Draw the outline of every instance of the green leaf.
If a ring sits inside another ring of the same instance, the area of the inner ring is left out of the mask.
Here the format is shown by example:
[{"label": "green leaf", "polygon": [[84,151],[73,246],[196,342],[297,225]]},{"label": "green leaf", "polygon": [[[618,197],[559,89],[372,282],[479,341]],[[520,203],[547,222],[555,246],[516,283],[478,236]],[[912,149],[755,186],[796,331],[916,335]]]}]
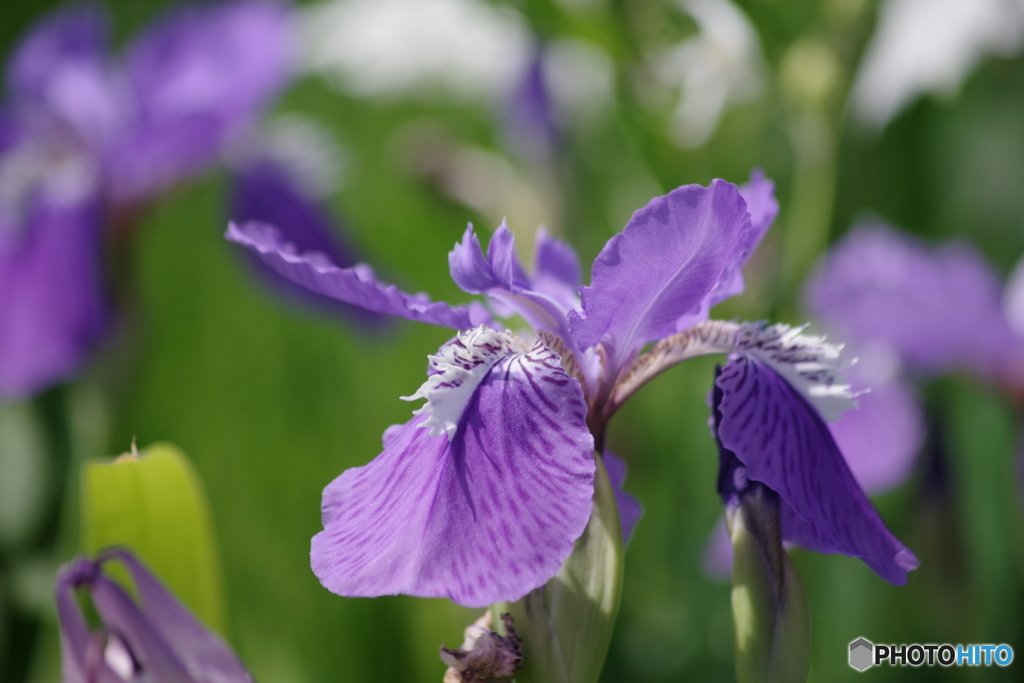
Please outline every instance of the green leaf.
[{"label": "green leaf", "polygon": [[613,490],[601,459],[597,457],[598,466],[595,481],[594,506],[590,522],[557,575],[542,588],[534,591],[515,603],[492,605],[493,614],[511,613],[516,632],[523,642],[523,666],[515,677],[516,683],[595,683],[599,678],[609,646],[621,595],[623,568],[623,549],[620,523]]},{"label": "green leaf", "polygon": [[105,547],[116,545],[130,548],[199,619],[210,628],[223,633],[225,612],[220,571],[208,503],[200,480],[187,456],[173,444],[157,443],[144,450],[141,455],[126,454],[110,462],[91,462],[84,465],[82,478],[83,488],[82,541],[85,552],[93,555]]}]

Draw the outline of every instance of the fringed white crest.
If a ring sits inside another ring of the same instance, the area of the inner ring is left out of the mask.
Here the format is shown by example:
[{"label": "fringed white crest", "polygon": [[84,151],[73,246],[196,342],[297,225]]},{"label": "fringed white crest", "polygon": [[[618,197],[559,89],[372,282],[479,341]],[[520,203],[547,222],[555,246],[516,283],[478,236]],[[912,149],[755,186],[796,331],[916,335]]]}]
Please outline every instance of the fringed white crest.
[{"label": "fringed white crest", "polygon": [[855,362],[839,359],[843,345],[825,343],[825,336],[803,335],[806,325],[795,327],[783,324],[766,325],[762,322],[750,323],[741,323],[736,342],[736,352],[759,360],[768,365],[802,394],[819,412],[825,420],[830,422],[839,418],[843,411],[857,407],[856,396],[839,372]]},{"label": "fringed white crest", "polygon": [[450,436],[457,428],[460,419],[477,386],[496,363],[511,355],[529,351],[523,341],[507,331],[499,331],[483,325],[471,330],[459,333],[455,340],[445,346],[436,354],[428,357],[431,374],[414,395],[401,397],[410,401],[422,398],[427,400],[426,404],[414,411],[414,415],[426,414],[430,417],[419,426],[430,429],[430,437],[436,437],[443,433]]}]

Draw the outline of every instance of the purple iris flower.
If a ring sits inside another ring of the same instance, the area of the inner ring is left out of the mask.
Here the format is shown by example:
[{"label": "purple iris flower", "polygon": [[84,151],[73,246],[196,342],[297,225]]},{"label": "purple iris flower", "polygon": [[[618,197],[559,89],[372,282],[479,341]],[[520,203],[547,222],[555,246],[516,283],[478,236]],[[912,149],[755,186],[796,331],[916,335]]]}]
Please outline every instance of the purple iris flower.
[{"label": "purple iris flower", "polygon": [[[58,575],[56,588],[57,610],[60,623],[63,683],[122,683],[126,681],[179,681],[183,683],[251,683],[252,677],[226,644],[208,630],[127,550],[107,549],[94,560],[81,557],[64,566]],[[104,573],[104,565],[111,561],[119,562],[127,569],[135,588],[136,599]],[[90,628],[76,600],[76,590],[86,590],[100,622],[98,628]]]},{"label": "purple iris flower", "polygon": [[206,169],[250,136],[263,109],[288,79],[290,54],[289,17],[286,6],[265,0],[243,0],[219,5],[180,8],[134,39],[121,57],[112,56],[107,45],[108,30],[105,17],[93,8],[64,9],[42,20],[18,45],[6,68],[8,100],[0,111],[0,399],[22,399],[74,373],[100,338],[111,316],[104,290],[102,254],[109,229],[116,221],[120,229],[147,202],[173,183]]},{"label": "purple iris flower", "polygon": [[[911,379],[964,369],[1016,396],[1024,382],[1024,329],[1020,324],[1024,278],[1014,277],[1004,293],[997,277],[976,250],[959,241],[933,247],[876,221],[857,226],[829,252],[806,287],[806,308],[829,329],[849,340],[860,360],[855,368],[872,391],[861,396],[862,410],[831,425],[839,445],[864,485],[879,490],[904,482],[924,441],[923,413]],[[880,435],[885,435],[886,452],[879,453]]]},{"label": "purple iris flower", "polygon": [[[590,287],[579,287],[579,264],[571,247],[540,232],[532,272],[527,274],[515,255],[512,232],[502,223],[484,253],[471,226],[448,257],[452,278],[465,292],[485,295],[496,315],[519,314],[534,330],[523,337],[503,328],[481,304],[454,307],[377,282],[368,267],[338,268],[322,253],[301,253],[266,224],[229,225],[227,238],[249,248],[278,272],[310,290],[373,310],[459,330],[456,336],[429,359],[428,380],[406,400],[427,399],[409,422],[385,430],[382,453],[366,466],[345,471],[324,490],[322,510],[324,530],[312,539],[312,569],[328,589],[346,597],[397,594],[449,598],[468,607],[515,600],[553,578],[588,522],[592,506],[596,453],[605,453],[605,427],[617,408],[649,379],[689,357],[726,352],[731,359],[719,383],[724,395],[719,439],[743,461],[749,473],[786,498],[800,524],[793,525],[797,541],[824,552],[842,552],[862,558],[887,580],[900,584],[917,561],[886,531],[838,454],[818,411],[831,415],[851,401],[835,374],[837,350],[791,328],[707,320],[710,307],[743,290],[742,268],[778,212],[771,183],[758,172],[744,188],[716,179],[709,187],[683,186],[636,211],[623,232],[613,237],[595,260]],[[622,517],[634,518],[639,510],[623,505]]]}]

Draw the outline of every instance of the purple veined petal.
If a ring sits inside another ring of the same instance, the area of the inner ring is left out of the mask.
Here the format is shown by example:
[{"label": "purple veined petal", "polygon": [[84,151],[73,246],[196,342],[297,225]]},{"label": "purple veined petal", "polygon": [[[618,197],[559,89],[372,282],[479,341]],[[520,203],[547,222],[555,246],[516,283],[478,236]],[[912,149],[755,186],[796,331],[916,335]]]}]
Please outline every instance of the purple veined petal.
[{"label": "purple veined petal", "polygon": [[623,460],[606,449],[604,453],[604,462],[608,476],[614,490],[622,530],[623,546],[629,542],[636,524],[643,515],[643,508],[639,501],[623,489],[627,474],[627,469]]},{"label": "purple veined petal", "polygon": [[896,380],[886,384],[872,386],[869,391],[858,395],[859,409],[845,412],[838,420],[829,424],[829,428],[852,473],[864,491],[874,494],[886,491],[905,482],[910,475],[917,455],[923,446],[925,438],[924,418],[915,391],[905,383]]},{"label": "purple veined petal", "polygon": [[14,399],[27,397],[55,382],[65,379],[77,370],[104,330],[108,315],[106,303],[101,287],[100,264],[100,214],[95,202],[65,205],[37,200],[28,207],[24,226],[4,225],[5,216],[0,216],[0,397]]},{"label": "purple veined petal", "polygon": [[113,549],[103,553],[99,561],[118,560],[128,569],[138,593],[143,613],[159,636],[172,647],[186,669],[202,683],[249,683],[252,679],[249,673],[228,646],[218,637],[204,627],[132,554],[123,550]]},{"label": "purple veined petal", "polygon": [[[917,567],[917,559],[887,528],[857,483],[824,422],[814,409],[780,376],[759,361],[744,357],[736,357],[729,361],[716,380],[716,387],[723,393],[719,407],[722,417],[718,430],[719,441],[745,465],[748,479],[760,482],[776,492],[795,514],[795,520],[783,511],[782,521],[784,537],[821,553],[840,553],[860,558],[881,577],[899,586],[906,582],[907,572]],[[803,525],[793,525],[798,519]]]},{"label": "purple veined petal", "polygon": [[702,302],[719,280],[724,269],[738,258],[744,247],[742,238],[749,231],[750,219],[736,185],[715,179],[707,189],[697,185],[683,186],[662,197],[656,198],[633,215],[623,232],[613,237],[595,260],[591,286],[581,288],[583,314],[571,311],[569,325],[578,347],[587,349],[604,340],[613,350],[612,369],[621,368],[644,344],[673,334],[680,319],[699,310]]},{"label": "purple veined petal", "polygon": [[579,385],[564,373],[555,354],[538,343],[530,352],[503,355],[483,374],[464,407],[455,430],[430,437],[430,415],[387,430],[385,451],[366,466],[346,471],[325,488],[322,509],[324,530],[312,539],[311,565],[323,585],[336,594],[354,597],[404,593],[424,597],[447,597],[464,606],[481,607],[495,602],[516,600],[554,576],[587,524],[592,506],[594,472],[593,441],[585,422],[586,407]]},{"label": "purple veined petal", "polygon": [[285,240],[278,228],[260,223],[249,223],[242,225],[231,223],[225,236],[228,240],[249,248],[265,263],[290,281],[313,292],[378,313],[384,313],[422,322],[458,329],[469,329],[487,321],[487,313],[479,308],[463,306],[452,307],[443,302],[431,302],[426,295],[411,295],[401,292],[394,285],[386,286],[375,279],[369,266],[358,264],[351,268],[338,268],[321,252],[298,253],[294,246]]},{"label": "purple veined petal", "polygon": [[542,226],[536,233],[534,267],[532,282],[535,290],[555,300],[567,311],[578,310],[580,306],[578,291],[580,284],[580,268],[577,255],[570,245],[549,235]]},{"label": "purple veined petal", "polygon": [[962,243],[950,243],[937,247],[931,247],[878,223],[859,225],[828,254],[809,281],[805,293],[806,306],[818,319],[840,336],[861,343],[882,343],[888,345],[910,366],[938,373],[956,367],[967,367],[988,377],[1004,377],[1015,370],[1022,345],[1003,313],[999,283],[987,264],[973,249]]},{"label": "purple veined petal", "polygon": [[[282,239],[294,245],[298,253],[319,252],[325,254],[338,267],[352,267],[357,261],[354,249],[337,230],[324,207],[303,192],[282,166],[267,159],[257,159],[236,170],[233,176],[230,202],[232,219],[238,223],[257,222],[273,225],[281,231]],[[253,260],[262,276],[279,292],[290,298],[340,315],[366,326],[379,325],[386,319],[380,314],[312,292],[282,277],[274,270],[254,256]]]},{"label": "purple veined petal", "polygon": [[779,207],[774,195],[774,182],[766,178],[760,169],[755,169],[751,174],[750,182],[740,187],[739,192],[747,206],[747,211],[751,218],[749,227],[741,237],[741,248],[737,250],[734,260],[726,264],[717,283],[704,299],[696,312],[682,317],[676,324],[677,331],[683,331],[707,319],[711,308],[724,301],[745,291],[745,280],[741,271],[757,248],[778,214]]},{"label": "purple veined petal", "polygon": [[291,12],[287,5],[269,0],[238,0],[221,4],[178,7],[137,37],[126,50],[126,71],[136,102],[136,118],[132,129],[111,153],[109,161],[115,197],[124,201],[145,198],[187,175],[201,172],[241,135],[248,133],[255,120],[276,93],[285,85],[292,71],[293,44]]}]

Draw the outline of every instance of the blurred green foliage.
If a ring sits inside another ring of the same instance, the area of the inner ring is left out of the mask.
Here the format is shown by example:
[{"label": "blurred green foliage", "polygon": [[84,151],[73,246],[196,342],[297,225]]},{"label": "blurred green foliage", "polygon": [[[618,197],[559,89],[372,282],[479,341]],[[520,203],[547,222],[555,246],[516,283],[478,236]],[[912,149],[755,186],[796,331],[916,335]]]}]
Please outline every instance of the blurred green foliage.
[{"label": "blurred green foliage", "polygon": [[[320,490],[344,469],[364,464],[378,453],[384,428],[408,418],[410,406],[398,400],[421,384],[427,356],[451,333],[400,321],[376,334],[284,305],[254,279],[236,250],[221,238],[226,223],[225,178],[215,174],[172,192],[146,216],[138,241],[135,322],[88,372],[78,393],[81,432],[104,421],[94,402],[109,411],[109,425],[97,454],[118,451],[132,439],[173,441],[190,454],[209,494],[224,571],[231,640],[258,680],[291,683],[331,681],[440,681],[439,644],[457,645],[477,613],[438,599],[342,599],[322,589],[308,567],[309,538],[319,530]],[[893,531],[920,555],[921,565],[906,587],[891,587],[854,559],[793,551],[812,613],[811,682],[842,682],[859,676],[846,663],[847,643],[861,635],[877,642],[1008,642],[1024,653],[1022,515],[1016,454],[1019,414],[967,379],[951,378],[928,389],[936,427],[932,439],[948,452],[953,472],[942,495],[927,493],[923,473],[876,502]],[[704,577],[700,558],[721,506],[714,489],[718,460],[705,422],[714,361],[698,359],[661,376],[622,409],[610,428],[610,447],[630,464],[627,486],[646,509],[627,551],[622,605],[602,681],[733,681],[730,587]],[[573,16],[547,0],[515,2],[542,36],[583,35],[603,44],[617,59],[618,108],[600,127],[567,133],[559,165],[568,205],[562,230],[587,265],[634,208],[676,185],[720,177],[739,182],[757,165],[776,181],[783,213],[748,271],[748,291],[715,314],[801,322],[794,293],[780,290],[779,261],[791,211],[800,191],[788,128],[792,107],[773,83],[757,102],[728,111],[708,145],[684,151],[669,144],[658,122],[630,97],[628,77],[644,43],[693,31],[685,21],[672,21],[669,1],[614,0],[598,15]],[[840,96],[825,114],[835,125],[834,202],[825,202],[822,230],[832,240],[868,211],[931,239],[960,235],[976,244],[1004,274],[1024,251],[1024,59],[986,60],[953,99],[920,99],[877,135],[846,125]],[[494,226],[408,171],[396,146],[396,130],[427,118],[458,139],[501,150],[494,111],[451,103],[361,100],[338,92],[319,79],[305,78],[283,97],[276,110],[315,118],[349,153],[345,183],[331,199],[336,215],[380,275],[408,291],[427,291],[438,300],[467,301],[448,278],[445,254],[471,220],[485,232]],[[834,10],[840,0],[746,0],[740,3],[756,24],[770,68],[777,69],[793,42],[808,36],[833,45],[848,76],[871,29],[870,1],[856,24],[839,27]],[[878,681],[1019,680],[1019,662],[1008,669],[872,669]],[[16,37],[53,3],[6,0],[0,10],[0,52],[8,54]],[[166,3],[126,0],[109,3],[121,39],[151,20]],[[36,661],[35,681],[55,681],[56,627],[52,623]],[[104,370],[122,361],[131,365],[116,383],[99,382]],[[69,540],[60,559],[78,550]]]}]

